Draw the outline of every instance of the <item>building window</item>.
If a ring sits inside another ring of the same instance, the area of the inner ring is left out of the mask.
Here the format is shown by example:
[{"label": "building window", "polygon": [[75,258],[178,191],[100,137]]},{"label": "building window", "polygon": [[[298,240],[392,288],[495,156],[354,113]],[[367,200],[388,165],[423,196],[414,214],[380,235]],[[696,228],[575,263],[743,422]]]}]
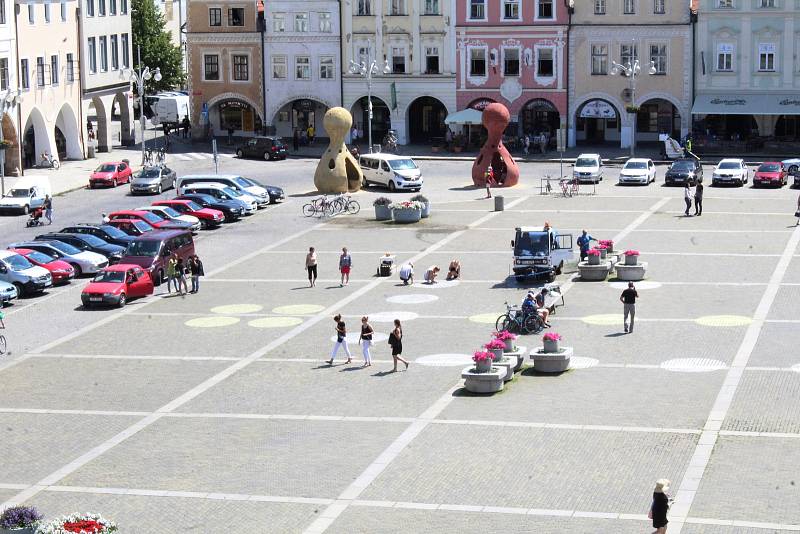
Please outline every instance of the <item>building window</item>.
[{"label": "building window", "polygon": [[222,25],[221,14],[221,8],[209,8],[209,26],[214,27],[218,27]]},{"label": "building window", "polygon": [[334,71],[334,58],[330,56],[325,56],[320,58],[320,80],[332,80],[335,78]]},{"label": "building window", "polygon": [[392,53],[392,74],[402,74],[406,72],[405,65],[405,48],[399,47],[394,47],[391,49]]},{"label": "building window", "polygon": [[123,33],[121,36],[122,60],[122,67],[127,69],[130,65],[129,56],[129,39],[127,33]]},{"label": "building window", "polygon": [[722,43],[717,46],[717,54],[716,71],[729,72],[733,71],[733,64],[734,44]]},{"label": "building window", "polygon": [[20,59],[20,71],[21,78],[20,82],[22,88],[27,90],[30,87],[29,82],[29,64],[28,59]]},{"label": "building window", "polygon": [[310,58],[306,56],[301,57],[295,57],[295,76],[297,80],[311,80],[311,71]]},{"label": "building window", "polygon": [[8,58],[0,58],[0,90],[8,90],[9,73],[8,64]]},{"label": "building window", "polygon": [[220,80],[219,71],[219,56],[215,54],[208,54],[204,56],[204,80]]},{"label": "building window", "polygon": [[591,45],[591,73],[594,75],[606,75],[608,72],[608,46],[604,44]]},{"label": "building window", "polygon": [[390,9],[390,15],[406,15],[405,4],[405,0],[391,0]]},{"label": "building window", "polygon": [[112,70],[118,70],[119,68],[118,38],[117,34],[110,37],[111,57],[111,66]]},{"label": "building window", "polygon": [[367,65],[369,56],[369,47],[358,47],[356,57],[357,55],[359,65]]},{"label": "building window", "polygon": [[102,36],[99,38],[100,50],[100,67],[102,72],[106,72],[108,69],[108,59],[107,40],[106,36]]},{"label": "building window", "polygon": [[238,81],[248,81],[249,79],[248,56],[244,55],[232,55],[233,65],[233,80]]},{"label": "building window", "polygon": [[106,14],[106,4],[105,0],[98,0],[98,16],[105,16]]},{"label": "building window", "polygon": [[319,21],[319,31],[322,33],[330,33],[332,30],[332,20],[330,12],[322,12],[318,13]]},{"label": "building window", "polygon": [[426,54],[425,59],[426,60],[425,67],[425,74],[439,74],[439,52],[438,47],[426,47],[425,50]]},{"label": "building window", "polygon": [[503,0],[503,19],[519,19],[519,15],[520,9],[519,0]]},{"label": "building window", "polygon": [[86,15],[90,17],[93,17],[95,13],[94,2],[94,0],[86,0]]},{"label": "building window", "polygon": [[112,15],[116,15],[117,13],[117,0],[109,0],[109,14]]},{"label": "building window", "polygon": [[633,44],[623,44],[620,48],[621,65],[625,65],[630,64],[632,65],[637,58],[637,45]]},{"label": "building window", "polygon": [[636,0],[623,0],[623,14],[635,14],[636,12]]},{"label": "building window", "polygon": [[654,0],[654,5],[653,10],[654,14],[665,14],[666,12],[666,0]]},{"label": "building window", "polygon": [[650,44],[650,59],[655,67],[657,74],[663,75],[667,73],[667,44]]},{"label": "building window", "polygon": [[74,57],[73,53],[66,53],[66,82],[74,82]]},{"label": "building window", "polygon": [[56,86],[59,82],[59,67],[58,62],[59,58],[58,55],[51,55],[50,67],[51,73],[51,84]]},{"label": "building window", "polygon": [[554,18],[554,9],[553,0],[538,0],[537,13],[537,19],[550,19]]},{"label": "building window", "polygon": [[358,0],[356,14],[359,16],[371,16],[371,0]]},{"label": "building window", "polygon": [[759,5],[760,8],[772,8],[776,7],[775,2],[775,0],[760,0]]},{"label": "building window", "polygon": [[594,14],[598,15],[602,15],[606,14],[606,0],[594,0]]},{"label": "building window", "polygon": [[274,13],[272,20],[272,29],[273,33],[281,33],[285,32],[285,13]]},{"label": "building window", "polygon": [[308,32],[308,13],[296,13],[294,19],[294,31],[303,33]]},{"label": "building window", "polygon": [[537,75],[540,77],[554,77],[554,49],[550,48],[543,48],[538,50],[537,69]]},{"label": "building window", "polygon": [[480,48],[469,49],[470,59],[470,76],[480,77],[484,77],[487,75],[486,66],[486,49]]},{"label": "building window", "polygon": [[424,15],[440,15],[439,6],[439,0],[424,0]]},{"label": "building window", "polygon": [[128,13],[128,0],[120,0],[120,14],[124,15]]},{"label": "building window", "polygon": [[761,43],[758,45],[759,61],[759,66],[758,70],[764,72],[770,72],[775,71],[775,65],[776,45],[773,43]]},{"label": "building window", "polygon": [[272,79],[287,79],[287,58],[284,56],[272,56]]},{"label": "building window", "polygon": [[91,36],[88,40],[88,45],[87,52],[89,63],[89,71],[92,75],[97,72],[96,44],[96,38]]},{"label": "building window", "polygon": [[503,74],[507,77],[515,77],[520,75],[520,50],[516,48],[507,48],[503,50],[504,55],[503,64]]},{"label": "building window", "polygon": [[245,11],[244,8],[228,8],[228,26],[244,26]]},{"label": "building window", "polygon": [[28,11],[28,17],[30,25],[35,23],[35,4],[31,3],[27,5]]},{"label": "building window", "polygon": [[716,5],[717,8],[732,8],[734,7],[733,2],[733,0],[717,0]]},{"label": "building window", "polygon": [[44,57],[37,57],[36,73],[37,79],[37,86],[42,88],[45,84],[45,68]]},{"label": "building window", "polygon": [[6,24],[7,21],[6,16],[6,0],[1,0],[0,3],[0,24]]},{"label": "building window", "polygon": [[46,23],[50,23],[51,19],[51,7],[50,2],[46,1],[44,4],[44,15],[45,21]]},{"label": "building window", "polygon": [[475,20],[485,20],[485,0],[470,0],[470,19]]}]

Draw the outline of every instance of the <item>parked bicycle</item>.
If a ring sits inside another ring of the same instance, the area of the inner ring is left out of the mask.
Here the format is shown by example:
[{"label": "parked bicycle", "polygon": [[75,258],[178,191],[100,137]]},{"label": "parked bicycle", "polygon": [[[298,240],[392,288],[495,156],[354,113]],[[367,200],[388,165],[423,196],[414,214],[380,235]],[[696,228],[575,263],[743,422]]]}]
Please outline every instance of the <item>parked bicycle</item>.
[{"label": "parked bicycle", "polygon": [[166,151],[164,147],[158,149],[148,148],[146,152],[144,164],[147,166],[162,165],[166,164]]},{"label": "parked bicycle", "polygon": [[[7,350],[7,343],[6,339],[4,335],[0,334],[0,356],[4,355]],[[3,320],[4,316],[1,310],[0,313],[0,330],[4,330],[5,326]]]},{"label": "parked bicycle", "polygon": [[571,197],[579,194],[579,182],[577,178],[569,179],[564,178],[559,181],[560,186],[564,197]]},{"label": "parked bicycle", "polygon": [[389,130],[382,140],[382,150],[388,152],[397,150],[397,146],[398,140],[395,130]]},{"label": "parked bicycle", "polygon": [[506,313],[497,318],[496,325],[498,331],[506,330],[513,333],[530,334],[537,334],[545,328],[544,323],[540,316],[536,312],[526,314],[517,306],[510,305],[506,302],[505,304],[507,309]]},{"label": "parked bicycle", "polygon": [[43,152],[41,156],[40,168],[51,168],[57,170],[60,168],[60,164],[57,158],[51,155],[47,152]]},{"label": "parked bicycle", "polygon": [[307,217],[316,216],[320,217],[325,216],[333,216],[342,213],[355,214],[360,211],[360,204],[349,195],[340,194],[330,199],[325,195],[317,198],[302,206],[303,215]]}]

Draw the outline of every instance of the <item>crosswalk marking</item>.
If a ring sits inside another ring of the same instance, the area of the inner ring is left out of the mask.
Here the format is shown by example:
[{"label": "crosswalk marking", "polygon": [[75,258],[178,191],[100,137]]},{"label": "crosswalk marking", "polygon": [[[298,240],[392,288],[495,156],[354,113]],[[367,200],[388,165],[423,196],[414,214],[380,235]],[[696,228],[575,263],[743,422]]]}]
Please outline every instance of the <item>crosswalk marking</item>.
[{"label": "crosswalk marking", "polygon": [[[207,153],[198,153],[195,152],[191,153],[180,153],[176,154],[168,155],[168,158],[173,157],[176,159],[184,161],[201,160],[209,160],[213,159],[213,154]],[[217,155],[221,158],[227,158],[231,159],[236,156],[233,154],[221,153]]]},{"label": "crosswalk marking", "polygon": [[205,157],[204,155],[199,153],[193,152],[194,153],[189,153],[186,155],[190,156],[195,159],[201,160],[206,159],[206,155]]}]

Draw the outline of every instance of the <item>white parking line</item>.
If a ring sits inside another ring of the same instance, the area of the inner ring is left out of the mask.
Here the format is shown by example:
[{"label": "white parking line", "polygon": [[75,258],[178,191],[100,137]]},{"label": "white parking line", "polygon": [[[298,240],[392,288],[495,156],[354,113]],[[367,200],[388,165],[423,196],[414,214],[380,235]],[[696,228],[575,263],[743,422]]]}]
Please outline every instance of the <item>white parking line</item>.
[{"label": "white parking line", "polygon": [[173,154],[172,157],[174,157],[180,160],[185,161],[189,161],[194,159],[184,154]]},{"label": "white parking line", "polygon": [[203,160],[208,159],[206,155],[199,153],[194,152],[190,153],[185,154],[197,160]]}]

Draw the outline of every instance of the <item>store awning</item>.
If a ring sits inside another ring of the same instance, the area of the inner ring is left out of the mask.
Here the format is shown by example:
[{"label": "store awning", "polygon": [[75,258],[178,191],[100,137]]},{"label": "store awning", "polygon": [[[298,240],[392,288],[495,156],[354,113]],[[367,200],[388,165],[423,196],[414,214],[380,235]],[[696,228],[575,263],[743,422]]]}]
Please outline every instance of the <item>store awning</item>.
[{"label": "store awning", "polygon": [[711,114],[720,115],[800,115],[800,95],[794,94],[761,94],[755,95],[751,94],[737,95],[732,94],[728,95],[697,95],[691,113],[705,115]]},{"label": "store awning", "polygon": [[482,122],[482,112],[471,108],[468,108],[451,114],[446,117],[444,122],[448,125],[480,125]]}]

